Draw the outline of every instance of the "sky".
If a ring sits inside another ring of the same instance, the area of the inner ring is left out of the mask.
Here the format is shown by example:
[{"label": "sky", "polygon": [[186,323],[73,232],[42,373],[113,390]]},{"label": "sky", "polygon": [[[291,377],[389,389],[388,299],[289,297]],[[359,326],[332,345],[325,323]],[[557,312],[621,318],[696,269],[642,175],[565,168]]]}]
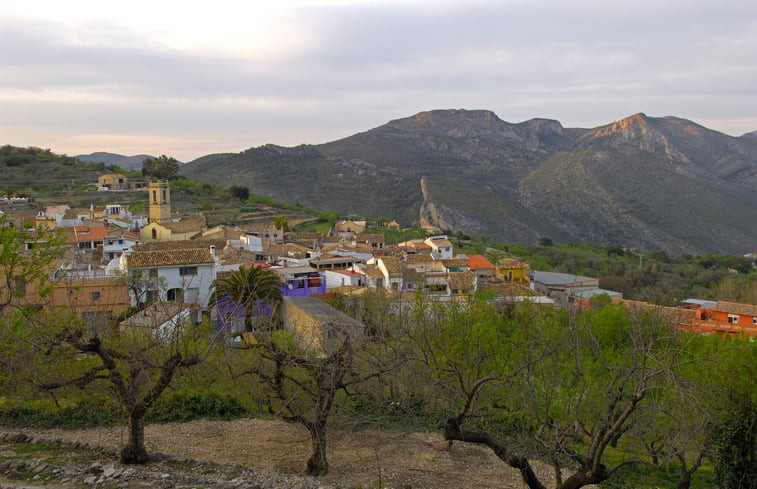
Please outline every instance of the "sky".
[{"label": "sky", "polygon": [[566,127],[597,127],[642,111],[649,116],[678,116],[733,136],[757,130],[757,2],[753,0],[568,0],[364,0],[174,1],[0,0],[0,144],[35,146],[70,155],[104,151],[128,155],[169,155],[186,162],[211,153],[239,151],[269,143],[287,146],[322,143],[346,137],[425,110],[442,109],[489,109],[506,121],[516,123],[537,117],[557,119]]}]

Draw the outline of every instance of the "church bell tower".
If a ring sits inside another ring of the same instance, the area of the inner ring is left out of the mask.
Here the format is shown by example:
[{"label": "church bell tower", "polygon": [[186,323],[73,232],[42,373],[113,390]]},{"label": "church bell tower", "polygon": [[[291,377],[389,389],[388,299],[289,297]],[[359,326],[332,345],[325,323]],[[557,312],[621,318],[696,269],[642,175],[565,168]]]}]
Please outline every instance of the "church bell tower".
[{"label": "church bell tower", "polygon": [[161,223],[168,221],[171,217],[170,190],[167,180],[166,181],[150,182],[148,187],[149,201],[149,221]]}]

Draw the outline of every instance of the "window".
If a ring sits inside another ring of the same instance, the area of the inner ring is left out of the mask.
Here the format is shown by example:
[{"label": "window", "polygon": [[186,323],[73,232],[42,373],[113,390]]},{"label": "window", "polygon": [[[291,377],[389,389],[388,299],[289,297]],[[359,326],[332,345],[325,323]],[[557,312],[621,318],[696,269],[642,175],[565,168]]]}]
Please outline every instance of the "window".
[{"label": "window", "polygon": [[197,267],[195,266],[184,266],[179,268],[179,274],[180,276],[184,276],[197,275]]},{"label": "window", "polygon": [[735,314],[728,314],[727,317],[727,322],[730,324],[738,324],[739,320],[739,315]]},{"label": "window", "polygon": [[152,239],[157,239],[157,233],[156,229],[153,228],[151,232],[152,234]]},{"label": "window", "polygon": [[93,291],[95,292],[91,292],[90,296],[92,301],[97,301],[99,300],[101,296],[101,292],[97,291]]},{"label": "window", "polygon": [[157,193],[154,189],[153,192],[153,203],[157,203]]},{"label": "window", "polygon": [[752,319],[752,323],[753,325],[757,325],[757,317],[753,317]]},{"label": "window", "polygon": [[183,301],[184,299],[184,293],[183,289],[179,288],[172,288],[174,289],[170,289],[167,291],[167,295],[166,297],[168,301]]},{"label": "window", "polygon": [[15,277],[14,281],[15,283],[15,289],[16,293],[20,295],[24,295],[26,292],[26,282],[24,278],[22,277]]}]

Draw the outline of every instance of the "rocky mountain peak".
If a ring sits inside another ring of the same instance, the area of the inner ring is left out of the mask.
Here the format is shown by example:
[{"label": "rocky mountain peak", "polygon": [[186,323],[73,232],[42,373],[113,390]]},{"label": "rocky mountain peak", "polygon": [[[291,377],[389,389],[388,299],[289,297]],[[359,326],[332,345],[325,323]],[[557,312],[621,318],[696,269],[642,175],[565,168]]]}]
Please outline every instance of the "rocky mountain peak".
[{"label": "rocky mountain peak", "polygon": [[477,131],[489,131],[500,125],[508,125],[504,121],[500,120],[495,113],[489,110],[477,110],[449,109],[447,110],[437,110],[421,112],[411,117],[390,121],[387,126],[406,131],[419,131],[446,134],[462,127],[466,127],[466,132]]},{"label": "rocky mountain peak", "polygon": [[618,135],[629,141],[638,139],[646,134],[651,130],[649,117],[642,113],[638,113],[633,115],[598,128],[594,131],[592,139],[611,136]]},{"label": "rocky mountain peak", "polygon": [[535,131],[540,136],[546,136],[553,135],[564,136],[564,128],[560,122],[552,119],[534,118],[520,124]]}]

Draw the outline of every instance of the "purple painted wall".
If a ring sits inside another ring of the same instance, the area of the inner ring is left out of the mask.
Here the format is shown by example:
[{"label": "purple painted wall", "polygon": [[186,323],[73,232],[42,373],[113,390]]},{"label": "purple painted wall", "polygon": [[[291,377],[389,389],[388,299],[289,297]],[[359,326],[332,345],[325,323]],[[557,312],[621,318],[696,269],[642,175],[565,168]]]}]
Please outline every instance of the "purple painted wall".
[{"label": "purple painted wall", "polygon": [[298,297],[307,296],[315,294],[321,294],[326,292],[326,283],[325,276],[320,273],[314,275],[308,276],[297,277],[285,280],[285,285],[280,288],[284,297]]}]

